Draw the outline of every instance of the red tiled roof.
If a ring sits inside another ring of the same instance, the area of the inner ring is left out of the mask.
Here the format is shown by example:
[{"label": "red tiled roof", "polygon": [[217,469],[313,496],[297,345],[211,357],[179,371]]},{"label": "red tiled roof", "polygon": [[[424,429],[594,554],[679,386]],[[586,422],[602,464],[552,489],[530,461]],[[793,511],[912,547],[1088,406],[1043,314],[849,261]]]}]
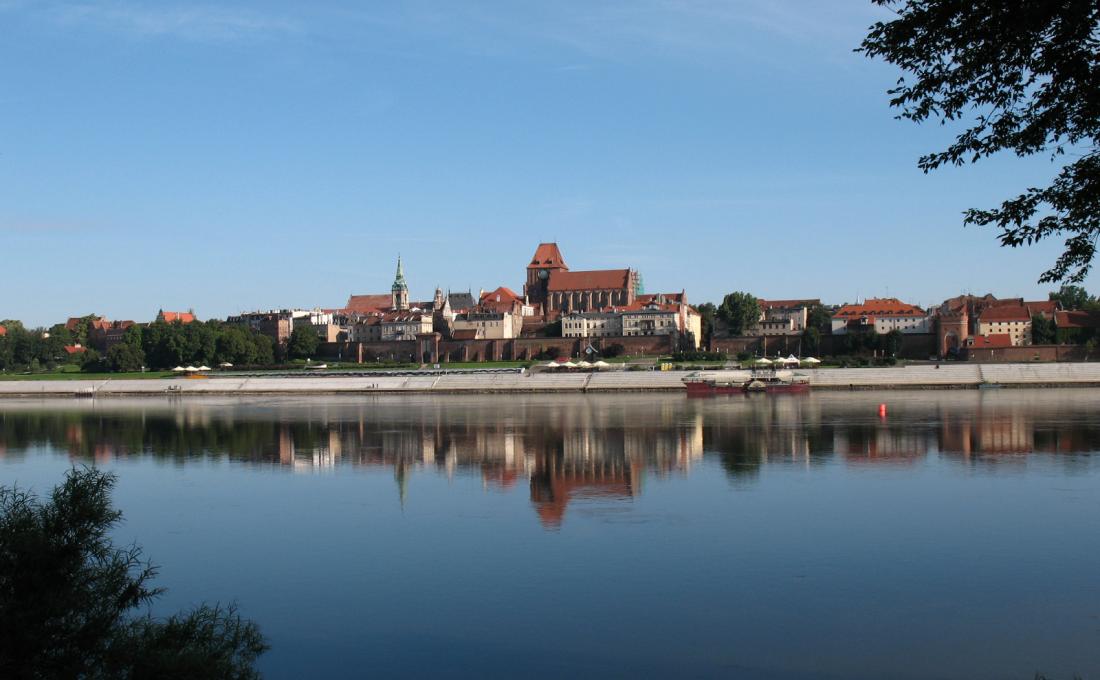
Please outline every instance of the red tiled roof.
[{"label": "red tiled roof", "polygon": [[457,329],[452,332],[452,338],[455,340],[473,340],[477,339],[478,329]]},{"label": "red tiled roof", "polygon": [[528,268],[557,267],[568,268],[560,251],[556,243],[540,243],[537,248]]},{"label": "red tiled roof", "polygon": [[[70,317],[65,324],[66,329],[72,331],[76,330],[77,324],[80,323],[83,317]],[[92,327],[96,327],[96,323],[107,321],[102,317],[93,317],[92,322]]]},{"label": "red tiled roof", "polygon": [[1057,311],[1054,317],[1057,328],[1100,328],[1100,313],[1085,311],[1073,310],[1075,311]]},{"label": "red tiled roof", "polygon": [[990,334],[988,335],[977,335],[973,336],[973,347],[980,348],[989,348],[1012,347],[1012,340],[1010,334]]},{"label": "red tiled roof", "polygon": [[422,320],[423,317],[431,315],[408,311],[395,311],[386,313],[382,316],[382,320],[387,323],[394,322],[406,322]]},{"label": "red tiled roof", "polygon": [[345,308],[348,312],[363,313],[367,313],[385,310],[392,307],[393,302],[391,294],[369,294],[365,295],[351,295]]},{"label": "red tiled roof", "polygon": [[548,291],[605,290],[615,290],[626,289],[629,285],[629,269],[578,271],[573,272],[565,271],[555,271],[550,274]]},{"label": "red tiled roof", "polygon": [[4,326],[0,325],[0,337],[5,336],[7,332],[7,330]]},{"label": "red tiled roof", "polygon": [[862,304],[851,304],[842,306],[833,316],[842,318],[879,317],[924,317],[926,313],[918,307],[901,301],[895,298],[869,298]]},{"label": "red tiled roof", "polygon": [[503,302],[522,301],[522,298],[509,288],[501,286],[494,290],[483,293],[480,298],[481,302]]},{"label": "red tiled roof", "polygon": [[979,318],[980,323],[985,323],[1001,321],[1029,321],[1031,318],[1028,308],[1021,305],[999,305],[983,310]]},{"label": "red tiled roof", "polygon": [[772,308],[790,308],[807,307],[821,304],[819,299],[799,299],[777,300],[770,300],[758,299],[759,306],[765,310]]},{"label": "red tiled roof", "polygon": [[1053,318],[1055,314],[1059,309],[1059,302],[1051,300],[1044,301],[1030,301],[1023,303],[1032,315],[1042,315],[1048,318]]},{"label": "red tiled roof", "polygon": [[635,302],[645,304],[656,300],[659,298],[663,299],[665,303],[675,303],[679,304],[684,302],[685,294],[681,292],[682,293],[659,293],[638,295],[635,299]]},{"label": "red tiled roof", "polygon": [[168,323],[172,323],[178,321],[185,324],[195,321],[195,315],[190,312],[183,312],[161,311],[158,317]]},{"label": "red tiled roof", "polygon": [[64,351],[68,354],[71,355],[80,353],[84,353],[86,351],[84,347],[79,345],[68,345],[63,347]]}]

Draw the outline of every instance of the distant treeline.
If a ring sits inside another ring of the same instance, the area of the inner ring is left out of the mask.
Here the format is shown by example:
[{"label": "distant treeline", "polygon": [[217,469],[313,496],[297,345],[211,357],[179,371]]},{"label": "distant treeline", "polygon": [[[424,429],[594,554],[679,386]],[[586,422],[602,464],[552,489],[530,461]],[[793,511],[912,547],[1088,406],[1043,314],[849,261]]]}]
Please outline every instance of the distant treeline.
[{"label": "distant treeline", "polygon": [[[89,346],[88,324],[79,324],[74,332],[61,323],[50,328],[26,329],[19,321],[1,321],[7,333],[0,337],[0,371],[50,370],[65,364],[77,364],[85,371],[140,371],[143,367],[154,370],[171,368],[183,364],[204,364],[212,366],[225,362],[237,365],[271,365],[278,359],[272,339],[246,327],[217,321],[196,321],[188,323],[158,321],[145,325],[135,325],[125,330],[122,339],[102,354]],[[71,353],[67,349],[80,344],[84,351]]]}]

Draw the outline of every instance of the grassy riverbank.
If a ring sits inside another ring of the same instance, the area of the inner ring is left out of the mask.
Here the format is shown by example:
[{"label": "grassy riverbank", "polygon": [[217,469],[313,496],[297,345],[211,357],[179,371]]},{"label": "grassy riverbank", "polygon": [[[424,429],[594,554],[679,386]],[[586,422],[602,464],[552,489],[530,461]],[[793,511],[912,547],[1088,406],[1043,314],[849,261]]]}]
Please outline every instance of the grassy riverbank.
[{"label": "grassy riverbank", "polygon": [[176,375],[170,371],[150,371],[146,372],[96,373],[68,372],[51,372],[19,374],[0,373],[0,381],[51,381],[74,380],[108,380],[157,379],[172,377]]}]

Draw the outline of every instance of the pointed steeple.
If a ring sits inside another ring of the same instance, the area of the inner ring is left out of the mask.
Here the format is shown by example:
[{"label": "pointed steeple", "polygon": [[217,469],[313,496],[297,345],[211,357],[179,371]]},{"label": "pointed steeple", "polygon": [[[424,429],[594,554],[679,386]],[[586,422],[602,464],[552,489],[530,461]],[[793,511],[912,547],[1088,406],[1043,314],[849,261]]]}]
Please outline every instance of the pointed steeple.
[{"label": "pointed steeple", "polygon": [[394,282],[391,289],[391,297],[393,310],[407,310],[409,306],[408,287],[404,276],[402,259],[399,254],[397,268]]},{"label": "pointed steeple", "polygon": [[402,260],[400,254],[398,258],[396,274],[393,286],[393,290],[402,289],[407,289],[407,285],[405,279]]}]

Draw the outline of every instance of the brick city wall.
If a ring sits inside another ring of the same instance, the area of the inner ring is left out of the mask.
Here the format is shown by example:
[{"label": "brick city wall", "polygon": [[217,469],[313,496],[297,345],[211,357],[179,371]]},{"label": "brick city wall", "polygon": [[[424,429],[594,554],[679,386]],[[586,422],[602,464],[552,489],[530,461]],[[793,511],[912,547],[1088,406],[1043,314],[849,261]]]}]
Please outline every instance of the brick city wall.
[{"label": "brick city wall", "polygon": [[[743,352],[758,355],[764,352],[765,344],[763,336],[742,336],[740,337],[712,338],[710,345],[711,351],[720,352],[733,356]],[[910,359],[926,359],[936,354],[937,338],[935,334],[903,334],[898,357]],[[784,336],[767,336],[766,341],[766,352],[770,357],[777,354],[790,355],[809,354],[803,347],[803,341],[801,335],[786,335]],[[820,339],[820,346],[817,353],[821,356],[835,356],[847,354],[844,335],[823,335]]]},{"label": "brick city wall", "polygon": [[[589,339],[576,338],[544,337],[489,340],[471,340],[465,341],[443,340],[439,342],[439,363],[491,361],[528,360],[551,348],[557,348],[560,357],[579,357],[589,345]],[[319,343],[317,356],[361,363],[372,361],[376,357],[384,360],[405,361],[419,361],[417,343],[412,341],[362,343],[358,342],[341,342]],[[590,340],[596,348],[617,344],[624,346],[623,355],[660,355],[674,351],[672,336],[632,336],[628,337],[606,337]]]},{"label": "brick city wall", "polygon": [[360,363],[367,361],[372,361],[376,358],[391,361],[415,361],[415,356],[417,349],[415,341],[392,341],[388,342],[327,342],[318,344],[318,356],[345,361]]},{"label": "brick city wall", "polygon": [[1085,348],[1078,345],[1033,345],[1027,346],[996,348],[965,348],[961,350],[961,357],[968,361],[996,363],[1045,362],[1074,361],[1084,361],[1088,359]]}]

